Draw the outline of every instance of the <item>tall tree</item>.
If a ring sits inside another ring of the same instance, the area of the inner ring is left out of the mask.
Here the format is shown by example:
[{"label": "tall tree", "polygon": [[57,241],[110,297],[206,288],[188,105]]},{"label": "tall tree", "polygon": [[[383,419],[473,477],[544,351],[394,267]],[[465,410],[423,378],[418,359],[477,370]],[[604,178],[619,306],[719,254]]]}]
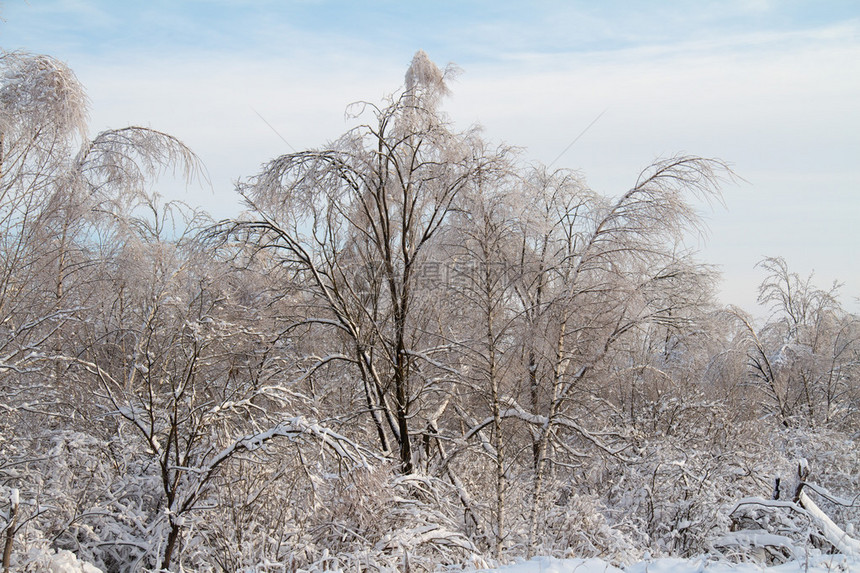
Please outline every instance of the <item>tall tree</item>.
[{"label": "tall tree", "polygon": [[423,390],[414,373],[420,334],[414,327],[414,297],[420,269],[433,238],[452,212],[461,193],[474,182],[476,174],[489,162],[475,130],[455,134],[437,107],[447,91],[445,76],[422,51],[417,53],[406,74],[406,87],[383,107],[360,103],[359,110],[370,111],[374,122],[354,128],[325,149],[284,155],[270,162],[259,176],[239,188],[250,209],[248,219],[236,221],[231,228],[260,249],[273,251],[303,291],[309,314],[290,328],[309,325],[338,332],[340,341],[326,356],[348,362],[360,375],[366,406],[383,450],[391,450],[390,442],[395,443],[403,473],[413,471],[413,451],[410,436],[413,407]]},{"label": "tall tree", "polygon": [[509,408],[507,414],[531,425],[533,433],[533,497],[528,528],[529,550],[534,551],[547,471],[554,462],[552,450],[580,456],[572,444],[581,443],[612,454],[615,449],[587,429],[581,414],[590,411],[593,398],[605,398],[599,386],[590,388],[607,368],[613,354],[635,333],[651,324],[683,326],[687,308],[702,298],[696,294],[706,282],[699,279],[704,271],[679,247],[686,233],[699,227],[698,217],[686,196],[715,197],[720,180],[728,171],[722,162],[695,157],[675,157],[657,162],[643,171],[635,185],[614,201],[597,195],[571,173],[536,170],[525,180],[527,201],[532,208],[521,235],[522,270],[517,292],[530,335],[523,345],[524,371],[528,373],[528,405]]}]

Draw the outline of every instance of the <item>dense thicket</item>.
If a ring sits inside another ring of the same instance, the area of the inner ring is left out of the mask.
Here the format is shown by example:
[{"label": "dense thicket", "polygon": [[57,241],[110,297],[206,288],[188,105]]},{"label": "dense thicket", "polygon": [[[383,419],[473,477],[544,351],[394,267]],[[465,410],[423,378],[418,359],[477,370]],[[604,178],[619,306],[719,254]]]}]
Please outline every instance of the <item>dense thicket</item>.
[{"label": "dense thicket", "polygon": [[[746,511],[742,498],[772,499],[777,476],[785,499],[807,477],[831,490],[818,501],[842,527],[858,520],[857,503],[838,503],[860,492],[860,451],[856,446],[860,401],[860,321],[841,307],[836,289],[822,290],[790,270],[782,258],[763,259],[760,300],[773,313],[763,322],[714,302],[717,275],[684,246],[701,221],[689,201],[714,198],[731,173],[721,161],[681,155],[657,161],[615,198],[594,193],[578,173],[524,164],[512,149],[487,143],[477,129],[456,132],[440,109],[447,77],[420,51],[408,69],[404,88],[379,105],[356,105],[362,123],[324,148],[278,157],[238,186],[247,211],[222,223],[150,192],[152,182],[164,168],[194,176],[198,160],[179,140],[135,126],[87,137],[85,93],[70,70],[50,57],[4,52],[0,61],[0,524],[5,568],[40,571],[69,551],[106,571],[424,570],[441,564],[499,562],[536,553],[603,557],[623,563],[647,551],[680,555],[707,553],[763,558],[736,536],[737,530],[763,529],[815,550],[835,550],[823,531],[788,510]],[[812,477],[797,472],[799,458],[808,460]],[[791,556],[769,548],[770,561]]]}]

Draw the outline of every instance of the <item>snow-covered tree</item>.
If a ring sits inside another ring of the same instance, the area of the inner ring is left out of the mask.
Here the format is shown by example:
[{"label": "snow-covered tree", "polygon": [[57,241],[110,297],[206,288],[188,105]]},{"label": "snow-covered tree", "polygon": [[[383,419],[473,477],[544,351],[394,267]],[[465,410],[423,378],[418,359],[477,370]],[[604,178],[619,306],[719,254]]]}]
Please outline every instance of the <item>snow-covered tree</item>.
[{"label": "snow-covered tree", "polygon": [[231,229],[262,250],[270,251],[288,271],[303,296],[308,314],[289,328],[308,326],[331,331],[333,345],[324,354],[327,359],[350,363],[360,382],[367,414],[373,423],[382,450],[398,455],[404,474],[414,471],[412,440],[415,408],[424,390],[415,373],[422,359],[414,354],[421,346],[416,328],[415,293],[420,271],[437,231],[444,225],[463,191],[473,184],[478,173],[496,158],[486,154],[475,130],[454,133],[437,106],[446,91],[445,75],[420,51],[407,72],[405,88],[382,107],[356,103],[357,112],[369,112],[371,123],[354,128],[326,148],[285,155],[268,163],[261,174],[239,188],[249,208],[247,217],[236,221]]},{"label": "snow-covered tree", "polygon": [[860,396],[860,319],[843,309],[838,299],[838,284],[826,291],[812,285],[812,275],[804,279],[789,269],[784,258],[765,258],[758,265],[768,273],[759,289],[759,302],[770,307],[771,315],[765,325],[758,329],[741,311],[734,312],[742,326],[740,342],[746,354],[751,384],[764,399],[765,408],[785,426],[801,423],[814,426],[820,424],[848,427],[857,420]]}]

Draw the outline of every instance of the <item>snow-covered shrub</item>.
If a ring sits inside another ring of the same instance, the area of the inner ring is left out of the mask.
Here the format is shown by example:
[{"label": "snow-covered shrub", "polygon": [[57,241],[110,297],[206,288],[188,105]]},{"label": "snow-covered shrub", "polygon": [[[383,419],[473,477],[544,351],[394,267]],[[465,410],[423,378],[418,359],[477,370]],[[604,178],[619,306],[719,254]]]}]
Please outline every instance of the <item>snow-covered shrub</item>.
[{"label": "snow-covered shrub", "polygon": [[[815,497],[816,503],[838,524],[845,528],[851,527],[860,530],[860,447],[857,434],[853,436],[840,431],[819,428],[812,430],[786,430],[780,433],[780,448],[788,459],[793,460],[806,459],[809,466],[810,474],[807,481],[821,487],[825,493],[837,498],[838,503],[824,495],[813,494],[814,489],[807,492]],[[796,476],[795,465],[782,476],[792,478]]]},{"label": "snow-covered shrub", "polygon": [[440,565],[451,565],[470,561],[474,555],[480,557],[480,551],[463,532],[462,509],[450,484],[435,478],[417,475],[397,476],[387,468],[378,468],[373,471],[360,471],[338,477],[330,476],[324,484],[330,496],[321,506],[321,511],[311,518],[317,524],[308,529],[305,551],[309,553],[308,563],[301,568],[308,571],[324,570],[335,564],[345,570],[369,567],[395,571],[408,567],[415,571],[433,571]]},{"label": "snow-covered shrub", "polygon": [[612,518],[626,520],[645,538],[644,543],[648,549],[659,554],[693,555],[709,551],[711,540],[726,531],[732,523],[727,513],[738,499],[754,495],[768,495],[772,490],[772,477],[782,462],[780,456],[767,445],[767,437],[748,425],[722,425],[709,420],[719,414],[698,412],[697,422],[688,419],[674,430],[658,436],[641,437],[636,458],[602,465],[603,469],[589,480],[588,491],[600,495]]},{"label": "snow-covered shrub", "polygon": [[75,554],[66,550],[44,550],[33,548],[17,564],[16,570],[29,573],[102,573],[102,569],[84,561],[79,560]]},{"label": "snow-covered shrub", "polygon": [[[147,467],[132,464],[126,465],[112,453],[124,452],[128,456],[127,449],[113,445],[86,433],[70,431],[52,431],[31,440],[30,449],[41,454],[21,458],[4,471],[0,483],[12,484],[21,491],[21,524],[16,532],[13,555],[39,555],[43,562],[51,552],[67,550],[105,570],[116,570],[119,564],[138,562],[146,555],[151,533],[146,527],[157,504],[157,485]],[[9,488],[0,485],[0,496]]]},{"label": "snow-covered shrub", "polygon": [[641,555],[641,548],[636,546],[635,539],[625,532],[622,523],[612,524],[607,516],[608,510],[596,496],[566,492],[562,490],[556,501],[547,508],[544,519],[545,529],[535,553],[541,555],[555,555],[567,557],[600,557],[612,563],[627,563]]},{"label": "snow-covered shrub", "polygon": [[[759,493],[749,497],[739,497],[728,513],[731,522],[726,533],[711,540],[715,552],[737,561],[752,561],[770,564],[779,563],[813,554],[852,551],[853,542],[849,539],[860,514],[860,486],[857,448],[853,439],[834,430],[764,427],[764,431],[773,445],[771,458],[760,460],[756,469],[761,474],[770,473],[772,491]],[[842,533],[826,523],[831,518],[834,526],[843,528]]]}]

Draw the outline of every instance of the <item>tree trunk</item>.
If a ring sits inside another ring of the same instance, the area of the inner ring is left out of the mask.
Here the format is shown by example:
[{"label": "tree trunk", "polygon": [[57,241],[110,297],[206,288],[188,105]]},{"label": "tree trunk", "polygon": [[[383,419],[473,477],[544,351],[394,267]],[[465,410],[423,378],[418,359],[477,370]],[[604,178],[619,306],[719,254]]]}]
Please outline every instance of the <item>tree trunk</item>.
[{"label": "tree trunk", "polygon": [[[533,412],[539,412],[539,384],[537,378],[537,367],[535,351],[532,348],[529,352],[527,368],[529,380],[529,384],[531,403],[531,408]],[[535,438],[532,444],[533,464],[534,471],[537,471],[540,457],[539,446],[540,438]]]},{"label": "tree trunk", "polygon": [[[410,474],[414,471],[413,465],[411,445],[408,428],[409,392],[408,388],[409,366],[409,357],[406,350],[405,333],[408,299],[407,281],[408,277],[404,276],[399,304],[395,309],[395,335],[396,339],[394,373],[394,380],[396,403],[396,413],[399,433],[400,459],[403,474]],[[396,294],[397,290],[392,288],[392,293]]]},{"label": "tree trunk", "polygon": [[554,427],[555,416],[559,409],[562,395],[561,382],[569,360],[565,357],[566,322],[562,320],[558,336],[552,384],[552,395],[547,414],[546,423],[542,429],[540,438],[537,443],[536,450],[535,473],[533,491],[533,497],[528,530],[528,539],[527,556],[530,558],[534,556],[538,514],[542,503],[544,480],[550,436]]},{"label": "tree trunk", "polygon": [[542,503],[544,470],[546,465],[546,458],[545,454],[548,444],[551,426],[549,420],[547,424],[542,430],[541,438],[536,442],[535,447],[537,451],[537,456],[535,474],[533,486],[532,505],[530,509],[530,514],[528,530],[528,535],[527,558],[532,558],[535,554],[535,544],[537,533],[537,525],[538,517]]},{"label": "tree trunk", "polygon": [[385,406],[381,404],[378,406],[374,403],[373,394],[371,387],[371,374],[368,370],[368,366],[365,363],[366,356],[363,351],[359,348],[357,354],[359,367],[364,385],[364,389],[366,401],[370,415],[374,423],[380,443],[382,451],[388,454],[390,451],[379,410]]},{"label": "tree trunk", "polygon": [[505,496],[506,484],[504,464],[504,442],[502,434],[502,424],[499,383],[497,372],[495,356],[496,350],[492,311],[489,311],[487,317],[487,332],[489,344],[488,353],[488,376],[490,380],[493,416],[493,446],[495,450],[496,492],[495,508],[496,518],[494,555],[498,560],[501,556],[503,540],[505,535]]},{"label": "tree trunk", "polygon": [[160,568],[161,571],[168,571],[174,550],[178,542],[181,526],[171,521],[171,527]]},{"label": "tree trunk", "polygon": [[13,502],[11,506],[9,523],[6,529],[6,537],[3,554],[2,563],[4,573],[9,573],[10,569],[11,556],[13,548],[14,538],[17,522],[19,507],[19,505],[13,497]]},{"label": "tree trunk", "polygon": [[406,362],[406,352],[402,345],[398,343],[397,358],[397,363],[395,367],[395,375],[394,379],[396,396],[396,414],[398,426],[401,468],[404,474],[411,474],[413,471],[413,466],[411,444],[408,428],[408,404],[407,373],[408,365]]}]

